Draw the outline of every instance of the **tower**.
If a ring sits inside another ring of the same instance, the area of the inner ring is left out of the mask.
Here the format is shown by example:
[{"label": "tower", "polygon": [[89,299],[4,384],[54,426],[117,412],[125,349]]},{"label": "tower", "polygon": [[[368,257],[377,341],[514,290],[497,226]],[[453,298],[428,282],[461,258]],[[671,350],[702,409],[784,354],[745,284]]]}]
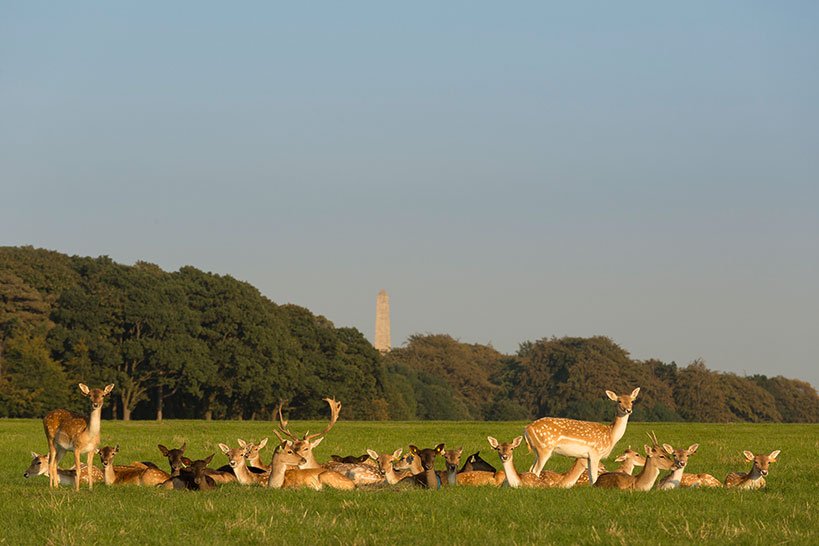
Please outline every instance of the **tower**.
[{"label": "tower", "polygon": [[391,351],[390,326],[390,318],[389,297],[386,291],[383,289],[377,294],[376,307],[375,336],[374,347],[380,352],[385,353]]}]

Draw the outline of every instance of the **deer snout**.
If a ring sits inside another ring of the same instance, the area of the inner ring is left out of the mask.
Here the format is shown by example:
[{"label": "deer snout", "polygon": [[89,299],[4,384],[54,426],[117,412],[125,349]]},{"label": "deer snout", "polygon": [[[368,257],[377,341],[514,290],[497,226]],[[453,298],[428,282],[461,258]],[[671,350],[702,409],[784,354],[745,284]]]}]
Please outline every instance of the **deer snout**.
[{"label": "deer snout", "polygon": [[769,471],[764,469],[760,471],[761,475],[763,476],[767,476]]},{"label": "deer snout", "polygon": [[25,479],[29,478],[29,473],[27,470],[23,475]]}]

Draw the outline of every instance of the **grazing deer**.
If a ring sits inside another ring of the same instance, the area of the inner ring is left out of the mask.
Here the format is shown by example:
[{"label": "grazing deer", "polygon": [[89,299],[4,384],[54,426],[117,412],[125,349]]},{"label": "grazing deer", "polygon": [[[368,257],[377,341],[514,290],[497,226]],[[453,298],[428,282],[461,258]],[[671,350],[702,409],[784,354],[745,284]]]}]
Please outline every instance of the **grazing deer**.
[{"label": "grazing deer", "polygon": [[[87,477],[90,490],[93,486],[91,475],[93,464],[93,458],[100,441],[101,414],[104,398],[109,395],[114,388],[114,384],[109,384],[103,389],[91,389],[81,382],[79,388],[83,395],[90,398],[92,408],[89,419],[64,409],[53,410],[43,418],[43,425],[49,448],[49,467],[50,487],[58,487],[60,482],[57,470],[60,461],[67,451],[73,451],[75,456],[75,468],[81,469],[81,454],[87,454]],[[80,489],[81,470],[75,474],[75,491]]]},{"label": "grazing deer", "polygon": [[212,454],[205,459],[193,461],[188,460],[185,468],[181,469],[179,473],[158,486],[168,489],[183,490],[210,490],[216,487],[217,482],[208,473],[208,466],[213,458],[214,454]]},{"label": "grazing deer", "polygon": [[355,483],[350,479],[336,472],[327,470],[321,467],[303,469],[299,467],[307,460],[297,452],[293,441],[286,440],[276,448],[271,465],[271,471],[266,485],[271,488],[308,488],[320,490],[327,486],[334,489],[349,490],[355,489]]},{"label": "grazing deer", "polygon": [[698,444],[694,444],[685,449],[674,449],[668,444],[663,444],[664,450],[673,456],[673,463],[672,472],[657,483],[657,488],[663,490],[680,488],[682,477],[689,458],[692,455],[696,452],[699,446]]},{"label": "grazing deer", "polygon": [[612,488],[624,490],[632,490],[647,491],[653,487],[661,471],[671,469],[674,464],[671,446],[663,447],[659,446],[655,436],[651,436],[654,446],[644,445],[646,456],[646,462],[641,472],[636,476],[619,472],[604,473],[594,482],[594,486],[604,488]]},{"label": "grazing deer", "polygon": [[480,457],[479,451],[467,457],[466,461],[459,471],[459,473],[475,471],[479,471],[496,472],[496,468]]},{"label": "grazing deer", "polygon": [[[29,467],[24,473],[24,478],[28,478],[43,475],[48,475],[49,468],[48,459],[48,455],[40,455],[35,452],[31,452],[33,459]],[[58,468],[59,480],[62,485],[70,486],[74,484],[76,477],[76,473],[75,469],[69,469],[67,470]],[[99,482],[103,481],[103,472],[95,466],[92,469],[92,477],[94,482]],[[87,468],[83,464],[82,469]]]},{"label": "grazing deer", "polygon": [[534,488],[549,487],[548,483],[541,481],[537,475],[531,472],[518,473],[514,465],[513,452],[520,445],[523,440],[522,436],[515,437],[512,442],[506,443],[500,443],[494,437],[488,436],[487,439],[491,447],[498,452],[505,474],[505,484],[513,488],[525,487],[530,488]]},{"label": "grazing deer", "polygon": [[535,421],[526,427],[524,434],[529,449],[535,451],[535,460],[529,471],[539,475],[553,452],[569,457],[586,460],[591,482],[597,481],[598,467],[601,460],[608,457],[616,443],[620,440],[625,432],[629,416],[632,412],[632,405],[640,390],[640,387],[634,389],[630,395],[618,395],[611,391],[606,391],[606,395],[613,401],[617,402],[616,415],[613,423],[609,425],[563,418],[546,417]]},{"label": "grazing deer", "polygon": [[320,444],[327,432],[331,431],[337,420],[342,406],[341,402],[337,401],[333,398],[324,398],[331,410],[331,418],[326,428],[321,432],[314,434],[305,433],[301,439],[287,428],[288,421],[284,419],[282,412],[283,403],[280,403],[277,410],[279,418],[279,430],[273,430],[281,442],[285,441],[283,434],[291,440],[297,453],[305,459],[305,463],[299,466],[303,469],[323,467],[315,458],[312,450]]},{"label": "grazing deer", "polygon": [[735,472],[728,474],[725,480],[725,487],[729,488],[748,489],[760,489],[766,487],[766,480],[765,478],[768,474],[770,463],[777,462],[781,450],[776,450],[767,455],[755,455],[750,451],[743,451],[746,460],[752,464],[751,472],[745,473],[739,473]]},{"label": "grazing deer", "polygon": [[270,472],[259,474],[251,472],[246,465],[245,454],[246,452],[244,447],[234,448],[232,449],[224,443],[219,443],[218,445],[222,452],[227,456],[230,467],[235,475],[236,481],[242,485],[266,485]]},{"label": "grazing deer", "polygon": [[123,484],[128,484],[144,486],[155,486],[164,483],[172,477],[169,474],[157,468],[147,466],[141,463],[136,463],[126,466],[113,465],[113,460],[115,456],[119,451],[119,444],[114,447],[106,446],[100,449],[96,450],[99,454],[103,468],[104,482],[106,485]]}]

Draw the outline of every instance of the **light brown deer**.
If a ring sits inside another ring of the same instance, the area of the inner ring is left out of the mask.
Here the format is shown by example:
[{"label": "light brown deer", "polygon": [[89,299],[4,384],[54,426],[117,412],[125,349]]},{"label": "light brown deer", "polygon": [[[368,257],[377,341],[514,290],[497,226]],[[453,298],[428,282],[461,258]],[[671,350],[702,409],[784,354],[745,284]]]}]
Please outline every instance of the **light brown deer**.
[{"label": "light brown deer", "polygon": [[106,446],[100,449],[96,450],[99,454],[103,469],[104,481],[105,485],[126,484],[144,486],[154,486],[162,484],[171,478],[168,473],[157,468],[147,466],[141,463],[136,462],[131,465],[122,466],[113,464],[113,460],[119,451],[119,444],[114,447]]},{"label": "light brown deer", "polygon": [[232,448],[223,443],[219,443],[218,445],[222,452],[227,456],[229,464],[235,475],[237,482],[242,485],[266,485],[270,472],[258,473],[254,473],[249,470],[247,466],[245,457],[246,451],[244,447]]},{"label": "light brown deer", "polygon": [[[48,459],[48,455],[40,455],[35,452],[31,452],[33,459],[29,467],[24,473],[24,478],[28,478],[43,475],[48,475],[49,468]],[[61,485],[69,486],[74,484],[76,477],[76,473],[75,469],[62,469],[58,468],[59,480]],[[92,469],[92,477],[94,482],[99,482],[103,481],[103,472],[95,466]],[[83,464],[81,468],[84,469],[87,467]]]},{"label": "light brown deer", "polygon": [[[84,396],[90,397],[91,405],[91,412],[88,420],[83,416],[64,409],[57,409],[47,414],[43,419],[44,429],[49,448],[49,467],[50,487],[58,487],[60,482],[57,468],[64,455],[67,451],[73,451],[75,456],[75,468],[81,469],[81,454],[87,454],[87,475],[89,490],[94,486],[91,476],[93,465],[93,458],[100,441],[101,414],[104,398],[109,395],[114,388],[114,384],[109,384],[103,389],[90,389],[84,384],[80,382],[79,387]],[[80,489],[81,471],[75,475],[75,491]]]},{"label": "light brown deer", "polygon": [[652,436],[653,446],[644,445],[646,456],[646,463],[641,472],[635,476],[620,472],[602,473],[594,484],[595,487],[645,491],[650,490],[654,485],[661,471],[671,469],[674,464],[671,446],[667,446],[669,449],[660,446],[656,440],[656,436]]},{"label": "light brown deer", "polygon": [[241,439],[238,439],[239,446],[245,449],[245,456],[248,466],[266,471],[270,471],[270,465],[263,463],[260,456],[260,450],[267,446],[268,438],[263,438],[258,445],[251,442],[245,442]]},{"label": "light brown deer", "polygon": [[674,449],[668,444],[663,444],[664,450],[673,456],[673,465],[671,473],[659,481],[657,488],[663,490],[680,488],[685,468],[688,462],[689,457],[695,453],[700,445],[694,444],[685,449]]},{"label": "light brown deer", "polygon": [[[377,467],[377,471],[389,485],[395,485],[406,476],[397,474],[393,464],[401,458],[402,449],[400,447],[391,454],[386,452],[380,454],[373,450],[367,448],[367,453],[376,463]],[[354,481],[356,477],[350,476]]]},{"label": "light brown deer", "polygon": [[[549,487],[554,487],[569,488],[580,485],[587,485],[589,481],[587,463],[582,459],[576,459],[572,467],[565,472],[561,473],[544,469],[541,473],[539,478]],[[605,467],[601,462],[598,466],[598,475],[606,471]]]},{"label": "light brown deer", "polygon": [[282,415],[283,403],[280,403],[277,410],[279,418],[279,430],[273,430],[281,442],[285,441],[285,436],[289,438],[292,442],[296,452],[305,459],[305,462],[299,467],[303,469],[312,468],[322,468],[322,465],[317,462],[312,450],[320,444],[327,432],[331,431],[337,420],[342,406],[341,402],[337,401],[333,398],[324,398],[331,410],[331,418],[326,428],[321,432],[314,434],[305,433],[301,439],[287,428],[288,422]]},{"label": "light brown deer", "polygon": [[635,467],[643,467],[646,462],[646,458],[638,452],[631,449],[630,445],[622,455],[618,456],[614,461],[621,463],[619,467],[614,472],[622,472],[628,474],[632,474]]},{"label": "light brown deer", "polygon": [[512,442],[506,443],[500,443],[494,437],[488,436],[487,439],[491,447],[498,452],[503,468],[505,475],[505,479],[504,483],[513,488],[525,487],[530,488],[540,488],[549,487],[549,484],[540,480],[538,476],[532,472],[518,473],[514,465],[513,452],[523,441],[522,435],[514,438]]},{"label": "light brown deer", "polygon": [[684,488],[693,487],[723,487],[723,484],[718,479],[711,475],[706,473],[684,473],[681,478],[680,487]]},{"label": "light brown deer", "polygon": [[735,472],[727,475],[725,481],[725,487],[729,488],[746,489],[760,489],[765,487],[770,464],[777,461],[781,450],[776,450],[767,455],[755,455],[750,451],[743,451],[743,455],[748,462],[752,463],[752,467],[749,473],[739,473]]},{"label": "light brown deer", "polygon": [[305,458],[296,451],[294,444],[291,440],[286,440],[276,448],[271,465],[271,471],[266,485],[271,488],[308,488],[320,490],[327,486],[334,489],[349,490],[355,489],[355,485],[352,480],[336,472],[327,470],[323,468],[310,468],[304,469],[298,468],[306,462]]},{"label": "light brown deer", "polygon": [[539,476],[545,464],[554,452],[569,457],[586,460],[592,484],[597,479],[599,462],[610,454],[615,445],[622,437],[625,432],[629,416],[632,412],[632,405],[640,391],[639,387],[634,389],[630,395],[618,395],[611,391],[606,391],[606,395],[617,403],[615,420],[610,425],[570,419],[547,417],[539,419],[526,427],[524,434],[529,449],[535,452],[535,460],[529,470]]}]

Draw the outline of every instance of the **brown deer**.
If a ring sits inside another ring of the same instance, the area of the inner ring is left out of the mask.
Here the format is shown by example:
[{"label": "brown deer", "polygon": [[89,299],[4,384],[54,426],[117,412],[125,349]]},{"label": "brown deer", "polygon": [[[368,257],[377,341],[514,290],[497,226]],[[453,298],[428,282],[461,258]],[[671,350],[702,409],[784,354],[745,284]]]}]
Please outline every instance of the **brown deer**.
[{"label": "brown deer", "polygon": [[752,467],[749,473],[740,473],[734,472],[727,475],[725,481],[725,487],[729,488],[746,489],[760,489],[766,487],[766,477],[768,474],[770,463],[777,462],[781,450],[776,450],[767,455],[755,455],[750,451],[743,451],[743,455],[748,462],[752,463]]},{"label": "brown deer", "polygon": [[551,486],[546,482],[542,481],[537,475],[531,472],[518,473],[514,465],[513,452],[520,445],[523,440],[522,436],[515,437],[512,442],[501,443],[493,437],[488,436],[487,439],[491,447],[498,453],[505,475],[504,485],[514,488],[526,487],[527,488],[541,488]]},{"label": "brown deer", "polygon": [[[195,462],[184,456],[186,445],[184,442],[180,448],[170,449],[160,444],[157,446],[160,451],[168,460],[171,470],[170,474],[171,478],[179,476],[184,469],[189,468]],[[207,468],[206,464],[203,471],[207,476],[217,484],[232,483],[237,481],[235,474],[232,468],[228,465],[219,469],[215,469]]]},{"label": "brown deer", "polygon": [[684,488],[693,487],[723,487],[723,484],[718,479],[711,475],[706,473],[684,473],[681,478],[680,487]]},{"label": "brown deer", "polygon": [[659,481],[657,488],[663,490],[680,488],[683,474],[688,461],[689,457],[696,453],[700,444],[694,444],[685,449],[674,449],[668,444],[663,444],[664,450],[673,456],[673,465],[671,473]]},{"label": "brown deer", "polygon": [[230,467],[235,475],[237,482],[242,485],[266,485],[269,476],[269,472],[259,474],[251,472],[247,466],[245,457],[246,451],[244,447],[232,448],[223,443],[219,443],[218,445],[222,452],[227,456]]},{"label": "brown deer", "polygon": [[608,457],[616,443],[620,440],[625,432],[629,416],[633,412],[632,405],[640,390],[639,386],[633,390],[630,395],[618,395],[611,391],[606,391],[606,395],[613,401],[617,402],[616,417],[611,425],[563,418],[546,417],[533,422],[525,428],[524,436],[530,450],[535,451],[535,460],[529,470],[539,476],[545,464],[554,452],[569,457],[586,460],[591,482],[596,482],[599,462]]},{"label": "brown deer", "polygon": [[[407,476],[399,475],[393,464],[401,458],[402,449],[400,448],[391,454],[386,452],[380,454],[373,450],[369,449],[367,451],[368,455],[376,462],[378,472],[389,485],[394,485]],[[354,481],[356,477],[350,476]]]},{"label": "brown deer", "polygon": [[187,462],[185,468],[181,469],[177,475],[170,478],[159,486],[167,489],[184,490],[210,490],[216,487],[217,483],[208,473],[208,466],[213,458],[214,454],[212,454],[205,459]]},{"label": "brown deer", "polygon": [[263,438],[258,445],[251,442],[245,442],[241,439],[238,439],[239,446],[245,449],[245,456],[248,466],[254,469],[258,469],[267,473],[270,469],[270,465],[263,463],[260,456],[260,450],[267,446],[268,438]]},{"label": "brown deer", "polygon": [[[67,451],[73,451],[75,456],[75,468],[81,469],[81,454],[87,454],[87,477],[90,490],[93,486],[91,475],[93,464],[93,458],[100,441],[101,414],[104,398],[109,395],[114,388],[114,384],[109,384],[103,389],[89,389],[85,384],[80,383],[79,388],[84,396],[89,397],[92,409],[88,420],[83,416],[64,409],[53,410],[43,418],[43,425],[49,448],[49,467],[50,487],[58,487],[60,482],[57,468],[64,455]],[[75,491],[80,489],[81,470],[75,474]]]},{"label": "brown deer", "polygon": [[[28,478],[43,475],[48,475],[49,468],[48,459],[48,455],[40,455],[35,452],[31,452],[33,459],[29,467],[24,473],[24,478]],[[59,480],[62,485],[70,486],[74,484],[76,477],[76,473],[75,469],[69,469],[67,470],[58,468]],[[94,482],[103,482],[103,472],[95,466],[92,469],[92,477]],[[83,471],[87,466],[82,465]]]},{"label": "brown deer", "polygon": [[[573,466],[565,472],[561,473],[548,470],[543,470],[539,477],[547,486],[552,487],[570,488],[579,485],[587,485],[589,481],[588,471],[585,460],[581,459],[575,459]],[[606,471],[605,467],[601,462],[598,466],[598,475]]]},{"label": "brown deer", "polygon": [[271,471],[266,485],[271,488],[308,488],[320,490],[327,486],[334,489],[349,490],[355,489],[355,483],[350,479],[336,472],[327,470],[321,467],[304,469],[298,468],[306,462],[305,458],[296,451],[293,440],[286,440],[276,448],[271,465]]},{"label": "brown deer", "polygon": [[437,472],[440,483],[444,485],[456,485],[457,481],[458,468],[463,451],[463,447],[456,449],[445,450],[443,454],[445,463],[446,470]]},{"label": "brown deer", "polygon": [[446,445],[442,443],[433,448],[428,448],[420,449],[413,445],[409,446],[410,452],[418,461],[422,469],[420,473],[414,474],[404,479],[401,483],[410,483],[420,487],[429,488],[440,489],[441,485],[441,481],[435,470],[435,463],[437,456],[443,454]]},{"label": "brown deer", "polygon": [[621,463],[619,467],[614,472],[622,472],[628,474],[632,474],[635,467],[643,467],[646,462],[646,458],[638,452],[634,450],[629,446],[622,455],[618,456],[614,461]]},{"label": "brown deer", "polygon": [[654,485],[661,471],[671,469],[674,464],[673,451],[669,445],[667,449],[659,445],[655,436],[651,436],[654,446],[644,445],[646,456],[646,462],[641,472],[636,476],[620,472],[611,472],[600,475],[594,483],[595,487],[645,491],[650,490]]},{"label": "brown deer", "polygon": [[324,398],[331,410],[331,418],[326,428],[321,432],[314,434],[305,433],[301,439],[287,428],[288,422],[282,415],[283,403],[280,403],[277,409],[279,420],[279,430],[273,430],[281,442],[285,441],[285,436],[291,440],[297,453],[305,459],[305,462],[299,467],[303,469],[323,467],[315,458],[312,450],[320,444],[327,432],[331,431],[337,420],[342,406],[341,402],[337,401],[333,398]]},{"label": "brown deer", "polygon": [[114,447],[106,446],[96,451],[100,456],[101,463],[103,467],[104,482],[106,485],[123,484],[127,484],[145,486],[155,486],[164,483],[172,477],[169,474],[157,468],[147,466],[142,463],[135,463],[127,466],[113,465],[113,459],[119,451],[119,444]]},{"label": "brown deer", "polygon": [[478,452],[471,454],[459,471],[459,473],[475,471],[485,471],[495,473],[497,469],[479,456],[480,450]]}]

